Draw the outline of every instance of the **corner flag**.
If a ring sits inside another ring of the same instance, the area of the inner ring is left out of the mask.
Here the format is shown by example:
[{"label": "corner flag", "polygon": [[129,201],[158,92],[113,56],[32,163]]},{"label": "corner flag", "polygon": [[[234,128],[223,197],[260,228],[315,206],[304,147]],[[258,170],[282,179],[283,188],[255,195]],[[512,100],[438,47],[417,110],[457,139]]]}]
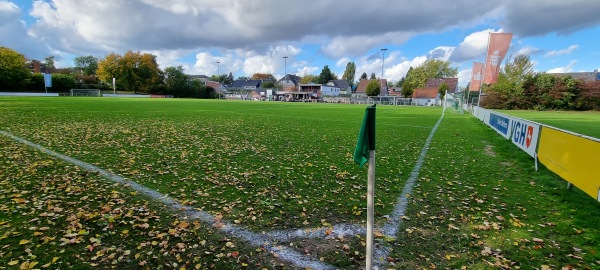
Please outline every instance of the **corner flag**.
[{"label": "corner flag", "polygon": [[362,168],[369,159],[369,150],[375,150],[375,127],[376,105],[373,105],[366,108],[364,117],[357,141],[356,147],[354,153],[354,161]]},{"label": "corner flag", "polygon": [[373,269],[373,239],[374,217],[374,197],[375,175],[375,135],[376,105],[371,105],[373,106],[367,107],[357,142],[354,154],[354,161],[359,164],[361,168],[368,161],[369,165],[368,170],[367,201],[367,217],[366,240],[366,269],[371,270]]}]

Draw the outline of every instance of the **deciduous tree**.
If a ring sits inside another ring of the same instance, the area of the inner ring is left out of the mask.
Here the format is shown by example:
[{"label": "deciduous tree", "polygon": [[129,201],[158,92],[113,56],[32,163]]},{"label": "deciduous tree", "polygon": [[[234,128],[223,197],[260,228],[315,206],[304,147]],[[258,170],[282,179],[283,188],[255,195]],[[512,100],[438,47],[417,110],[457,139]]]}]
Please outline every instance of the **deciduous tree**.
[{"label": "deciduous tree", "polygon": [[26,60],[25,56],[18,52],[9,48],[4,47],[0,47],[0,91],[20,91],[27,85],[30,74],[26,67]]},{"label": "deciduous tree", "polygon": [[87,76],[96,75],[96,72],[98,68],[98,58],[95,57],[91,55],[87,55],[89,56],[83,56],[77,57],[74,59],[75,67],[76,65],[76,70]]},{"label": "deciduous tree", "polygon": [[412,95],[414,89],[425,87],[428,78],[445,78],[456,77],[458,73],[457,67],[451,67],[449,61],[435,60],[431,59],[426,61],[418,67],[409,69],[404,81],[403,86],[403,93],[407,96]]},{"label": "deciduous tree", "polygon": [[300,83],[302,84],[317,83],[318,79],[318,76],[312,74],[308,74],[302,77],[301,76]]},{"label": "deciduous tree", "polygon": [[380,84],[378,80],[371,80],[368,84],[366,90],[366,94],[369,96],[377,96],[379,95],[381,91]]},{"label": "deciduous tree", "polygon": [[354,62],[351,61],[347,63],[346,68],[342,76],[342,79],[348,81],[349,84],[352,85],[354,84],[354,80],[356,71],[356,66]]},{"label": "deciduous tree", "polygon": [[118,84],[123,86],[126,90],[136,92],[140,91],[146,93],[151,89],[153,85],[161,81],[161,70],[160,70],[156,60],[156,56],[152,55],[152,54],[128,51],[123,56],[113,53],[108,55],[98,63],[99,67],[97,72],[99,77],[106,82],[111,82],[113,77],[116,78]]},{"label": "deciduous tree", "polygon": [[262,80],[264,81],[269,80],[276,81],[275,77],[271,74],[263,73],[254,73],[251,79],[256,80]]},{"label": "deciduous tree", "polygon": [[187,91],[187,88],[190,88],[190,82],[189,77],[185,74],[182,66],[172,66],[166,68],[163,73],[164,75],[164,82],[168,92],[173,94],[174,97],[179,97],[181,92]]}]

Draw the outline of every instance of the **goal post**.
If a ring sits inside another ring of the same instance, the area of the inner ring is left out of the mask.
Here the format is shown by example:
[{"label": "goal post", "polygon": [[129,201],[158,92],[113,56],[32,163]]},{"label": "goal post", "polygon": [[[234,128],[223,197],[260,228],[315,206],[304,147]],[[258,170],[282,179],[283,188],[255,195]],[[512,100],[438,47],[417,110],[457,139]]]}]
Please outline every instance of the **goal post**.
[{"label": "goal post", "polygon": [[445,95],[444,96],[443,104],[445,109],[450,108],[451,108],[455,109],[458,113],[462,114],[463,112],[463,94],[462,92],[456,93],[450,93],[446,91]]},{"label": "goal post", "polygon": [[71,89],[70,92],[71,96],[91,96],[100,97],[102,96],[101,91],[100,89]]}]

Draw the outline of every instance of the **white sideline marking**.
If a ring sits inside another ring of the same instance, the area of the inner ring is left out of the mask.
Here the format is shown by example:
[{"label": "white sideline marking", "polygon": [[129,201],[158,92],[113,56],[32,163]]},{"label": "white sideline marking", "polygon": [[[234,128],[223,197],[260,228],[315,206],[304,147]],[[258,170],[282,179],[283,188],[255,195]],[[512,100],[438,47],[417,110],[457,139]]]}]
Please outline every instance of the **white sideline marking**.
[{"label": "white sideline marking", "polygon": [[[412,171],[410,176],[403,189],[392,212],[389,216],[388,222],[382,227],[382,233],[387,236],[395,238],[398,229],[402,222],[401,218],[405,213],[408,203],[408,199],[407,195],[411,193],[418,176],[431,141],[444,116],[444,110],[441,116],[431,131],[421,151],[416,164]],[[378,245],[374,252],[374,269],[383,269],[383,267],[387,261],[387,257],[391,250],[383,245]]]},{"label": "white sideline marking", "polygon": [[271,238],[276,239],[280,241],[285,242],[295,239],[302,238],[322,238],[331,239],[341,237],[350,236],[354,236],[358,234],[366,234],[366,228],[358,225],[348,224],[339,224],[328,227],[311,228],[303,229],[284,230],[267,232],[266,235]]},{"label": "white sideline marking", "polygon": [[[129,180],[93,165],[59,153],[1,130],[0,134],[37,149],[44,153],[50,155],[77,166],[87,171],[97,173],[107,179],[117,183],[130,185],[130,188],[166,205],[173,211],[181,211],[190,217],[212,225],[214,226],[216,220],[213,216],[207,213],[179,203],[166,195],[146,187],[133,181]],[[255,233],[228,222],[222,221],[217,228],[224,232],[236,237],[244,240],[254,246],[258,246],[263,247],[270,252],[278,254],[279,258],[292,263],[298,267],[316,269],[336,269],[330,265],[309,257],[283,246],[278,246],[276,242],[272,244],[268,234],[263,235]]]}]

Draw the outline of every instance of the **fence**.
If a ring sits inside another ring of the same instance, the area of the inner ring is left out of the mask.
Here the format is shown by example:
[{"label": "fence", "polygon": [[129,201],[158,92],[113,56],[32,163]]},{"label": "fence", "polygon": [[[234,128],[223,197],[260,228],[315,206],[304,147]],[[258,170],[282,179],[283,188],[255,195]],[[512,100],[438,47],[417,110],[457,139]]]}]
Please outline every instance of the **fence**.
[{"label": "fence", "polygon": [[464,109],[469,111],[476,117],[489,126],[505,138],[511,140],[514,144],[534,158],[536,167],[538,161],[571,184],[579,188],[587,194],[600,201],[600,153],[600,139],[579,134],[515,117],[478,107],[470,107],[464,104]]}]

